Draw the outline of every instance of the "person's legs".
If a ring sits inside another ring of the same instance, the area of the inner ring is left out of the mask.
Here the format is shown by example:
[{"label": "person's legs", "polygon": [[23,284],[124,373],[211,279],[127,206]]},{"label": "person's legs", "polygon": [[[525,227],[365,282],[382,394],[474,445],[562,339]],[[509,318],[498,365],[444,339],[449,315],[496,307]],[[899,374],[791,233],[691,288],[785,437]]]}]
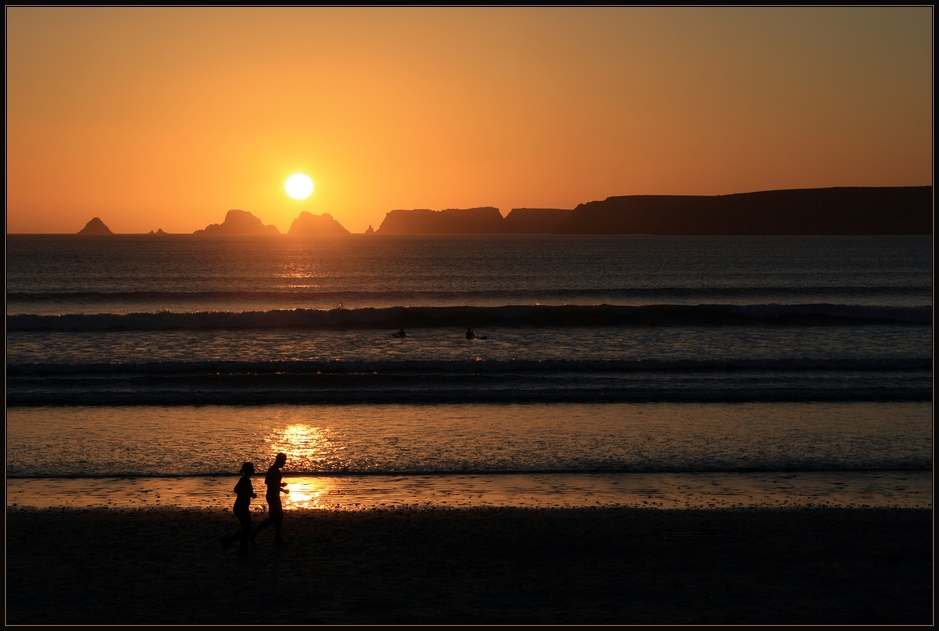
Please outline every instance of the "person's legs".
[{"label": "person's legs", "polygon": [[241,525],[241,529],[239,533],[240,537],[240,545],[239,554],[248,554],[248,545],[251,534],[251,518],[249,510],[243,513],[238,515]]},{"label": "person's legs", "polygon": [[268,517],[260,523],[253,533],[250,538],[252,543],[254,543],[259,532],[263,530],[267,527],[272,524],[272,518]]},{"label": "person's legs", "polygon": [[272,504],[271,509],[270,519],[273,523],[275,530],[275,543],[282,543],[281,531],[283,519],[283,511],[282,504],[278,501],[276,505]]},{"label": "person's legs", "polygon": [[227,550],[235,541],[241,541],[240,551],[247,552],[247,544],[251,529],[251,523],[250,512],[243,512],[245,513],[237,512],[235,514],[239,521],[241,527],[238,531],[223,539],[222,544],[223,550]]},{"label": "person's legs", "polygon": [[252,544],[260,532],[272,524],[275,526],[275,540],[279,539],[280,525],[283,515],[282,505],[279,499],[275,500],[268,498],[268,517],[260,523],[251,536]]}]

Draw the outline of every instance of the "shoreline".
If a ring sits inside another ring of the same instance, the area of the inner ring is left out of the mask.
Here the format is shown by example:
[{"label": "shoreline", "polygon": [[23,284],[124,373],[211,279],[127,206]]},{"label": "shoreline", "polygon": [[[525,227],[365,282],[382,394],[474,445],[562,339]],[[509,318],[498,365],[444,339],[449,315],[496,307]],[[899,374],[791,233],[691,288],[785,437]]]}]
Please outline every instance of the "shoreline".
[{"label": "shoreline", "polygon": [[[291,493],[284,497],[285,510],[311,509],[352,511],[376,509],[451,508],[573,508],[598,507],[685,509],[742,509],[830,507],[851,508],[932,508],[932,471],[791,472],[783,471],[742,473],[506,473],[374,475],[285,475]],[[229,509],[233,500],[231,490],[238,476],[46,478],[7,478],[7,508],[34,510],[103,508],[116,510],[158,508]],[[252,503],[255,513],[265,510],[262,498]]]},{"label": "shoreline", "polygon": [[15,510],[7,509],[7,624],[385,624],[389,623],[836,624],[930,624],[933,620],[932,509],[801,508],[742,510],[691,510],[622,508],[405,510],[335,511],[309,509],[288,512],[284,524],[285,547],[273,547],[269,530],[246,557],[220,551],[219,539],[238,528],[229,510]]}]

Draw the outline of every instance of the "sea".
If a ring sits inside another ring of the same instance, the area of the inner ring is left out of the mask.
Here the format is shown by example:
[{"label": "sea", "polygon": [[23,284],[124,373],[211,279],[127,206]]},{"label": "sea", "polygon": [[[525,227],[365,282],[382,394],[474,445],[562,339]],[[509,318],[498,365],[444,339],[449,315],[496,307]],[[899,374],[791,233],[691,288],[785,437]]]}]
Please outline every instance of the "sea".
[{"label": "sea", "polygon": [[752,510],[809,507],[932,507],[933,269],[931,236],[351,235],[344,237],[199,237],[192,235],[6,235],[6,485],[8,510],[161,509],[228,510],[241,463],[251,460],[259,471],[256,488],[278,451],[288,454],[286,510],[467,509],[490,507],[620,507]]}]

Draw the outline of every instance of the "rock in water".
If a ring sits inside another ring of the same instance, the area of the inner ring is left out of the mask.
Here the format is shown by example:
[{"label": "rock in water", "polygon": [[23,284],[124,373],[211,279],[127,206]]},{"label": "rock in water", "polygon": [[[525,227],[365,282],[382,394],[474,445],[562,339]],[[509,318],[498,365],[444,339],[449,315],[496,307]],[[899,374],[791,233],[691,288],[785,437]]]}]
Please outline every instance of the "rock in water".
[{"label": "rock in water", "polygon": [[222,224],[212,224],[203,229],[194,231],[195,235],[274,235],[281,233],[274,225],[263,225],[260,219],[256,217],[251,213],[243,210],[234,209],[228,211],[225,220]]},{"label": "rock in water", "polygon": [[80,235],[110,235],[114,234],[97,216],[88,222],[84,228],[77,233]]},{"label": "rock in water", "polygon": [[292,224],[288,232],[291,235],[308,235],[325,236],[348,235],[349,231],[345,228],[328,213],[320,215],[315,215],[303,210]]}]

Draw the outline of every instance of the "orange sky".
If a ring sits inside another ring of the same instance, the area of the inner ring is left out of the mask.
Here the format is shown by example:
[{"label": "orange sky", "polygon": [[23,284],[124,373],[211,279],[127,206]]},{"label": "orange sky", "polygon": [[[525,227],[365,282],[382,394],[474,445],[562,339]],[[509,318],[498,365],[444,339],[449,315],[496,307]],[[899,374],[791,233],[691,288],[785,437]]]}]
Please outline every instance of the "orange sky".
[{"label": "orange sky", "polygon": [[[716,194],[805,187],[923,185],[932,184],[932,6],[891,8],[184,8],[7,8],[7,233],[74,233],[97,215],[116,233],[187,233],[221,221],[230,208],[247,210],[285,233],[300,212],[330,213],[353,233],[379,226],[388,210],[403,208],[527,207],[572,208],[582,202],[629,194]],[[286,196],[282,183],[295,171],[311,176],[316,186],[313,196],[299,202]]]}]

